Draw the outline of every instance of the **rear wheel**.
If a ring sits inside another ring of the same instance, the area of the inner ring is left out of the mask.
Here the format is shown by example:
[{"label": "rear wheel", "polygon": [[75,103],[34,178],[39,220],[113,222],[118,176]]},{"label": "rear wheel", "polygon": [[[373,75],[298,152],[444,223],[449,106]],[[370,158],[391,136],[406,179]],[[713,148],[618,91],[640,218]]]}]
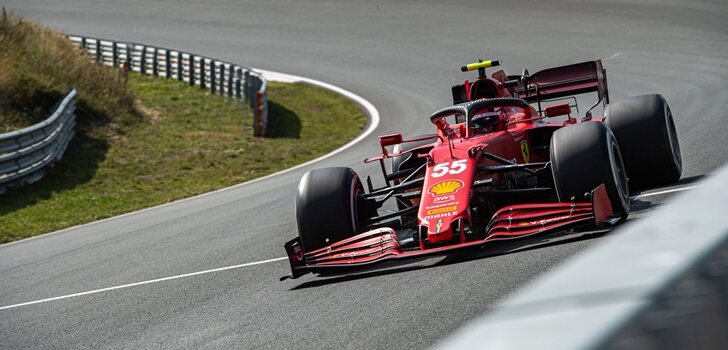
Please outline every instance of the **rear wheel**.
[{"label": "rear wheel", "polygon": [[634,189],[641,189],[674,183],[680,179],[682,168],[682,161],[677,134],[670,108],[665,98],[658,94],[651,94],[631,98],[610,103],[605,110],[605,122],[612,130],[623,152],[625,164],[630,185]]},{"label": "rear wheel", "polygon": [[344,167],[333,167],[313,170],[305,174],[300,181],[296,198],[296,215],[299,235],[304,251],[309,252],[353,236],[359,231],[359,198],[363,193],[363,189],[360,179],[353,169]]},{"label": "rear wheel", "polygon": [[626,175],[619,146],[616,139],[610,129],[602,123],[596,122],[586,122],[564,127],[554,132],[551,140],[550,151],[550,156],[555,186],[560,202],[585,201],[585,195],[601,184],[605,185],[614,213],[622,219],[626,218],[629,212],[629,192]]}]

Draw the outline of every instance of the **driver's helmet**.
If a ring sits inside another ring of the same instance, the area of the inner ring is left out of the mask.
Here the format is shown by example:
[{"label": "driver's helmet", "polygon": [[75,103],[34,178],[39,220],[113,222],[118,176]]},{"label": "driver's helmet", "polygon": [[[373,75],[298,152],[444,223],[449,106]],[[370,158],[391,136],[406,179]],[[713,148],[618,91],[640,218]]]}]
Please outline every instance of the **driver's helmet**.
[{"label": "driver's helmet", "polygon": [[485,132],[492,132],[496,130],[498,126],[500,118],[500,112],[485,111],[474,115],[471,119],[471,127],[475,130]]}]

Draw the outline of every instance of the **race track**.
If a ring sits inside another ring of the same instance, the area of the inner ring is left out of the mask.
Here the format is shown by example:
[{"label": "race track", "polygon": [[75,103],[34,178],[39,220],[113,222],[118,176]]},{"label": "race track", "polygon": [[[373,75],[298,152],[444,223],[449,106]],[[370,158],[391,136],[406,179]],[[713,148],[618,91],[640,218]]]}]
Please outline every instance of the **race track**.
[{"label": "race track", "polygon": [[[410,136],[430,131],[427,115],[450,102],[450,85],[472,76],[459,73],[459,65],[481,58],[501,58],[507,71],[517,75],[524,66],[533,72],[546,67],[602,58],[608,71],[611,99],[654,92],[665,95],[675,116],[684,159],[684,186],[728,161],[726,149],[728,90],[728,4],[724,0],[706,1],[499,1],[463,1],[443,5],[441,1],[189,0],[1,0],[0,5],[64,32],[182,49],[258,68],[305,76],[338,85],[374,103],[383,118],[374,134],[350,149],[318,163],[265,180],[189,200],[0,247],[0,349],[335,348],[424,348],[432,345],[538,275],[605,238],[604,234],[564,237],[536,249],[522,249],[512,253],[462,261],[427,260],[399,270],[328,279],[307,276],[294,281],[278,282],[278,277],[289,272],[286,260],[279,260],[9,308],[2,307],[173,276],[284,257],[282,244],[296,235],[293,200],[299,177],[310,168],[336,165],[351,166],[362,175],[376,174],[376,168],[362,166],[361,159],[377,152],[376,135],[398,131]],[[634,217],[649,215],[650,208],[670,200],[668,194],[642,197],[632,205],[640,211]]]}]

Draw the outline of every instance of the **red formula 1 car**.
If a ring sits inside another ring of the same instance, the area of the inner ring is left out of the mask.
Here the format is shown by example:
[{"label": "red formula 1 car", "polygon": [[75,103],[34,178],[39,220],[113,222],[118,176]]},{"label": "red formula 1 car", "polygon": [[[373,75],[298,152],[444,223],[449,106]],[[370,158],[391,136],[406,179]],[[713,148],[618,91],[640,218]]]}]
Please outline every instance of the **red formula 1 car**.
[{"label": "red formula 1 car", "polygon": [[[452,87],[454,105],[440,110],[429,116],[436,134],[405,140],[399,133],[379,137],[382,154],[364,161],[380,163],[386,185],[375,189],[370,178],[366,179],[366,190],[357,174],[350,168],[327,168],[310,171],[301,178],[296,199],[296,212],[299,236],[285,244],[292,271],[286,278],[295,278],[310,272],[324,274],[358,269],[386,261],[409,259],[507,240],[583,227],[614,225],[629,215],[629,188],[651,187],[678,181],[682,168],[677,135],[669,106],[661,95],[645,95],[609,103],[606,74],[599,60],[547,69],[530,75],[526,69],[521,76],[508,76],[501,70],[488,77],[484,69],[499,65],[499,61],[482,61],[462,67],[463,71],[478,70],[477,80]],[[573,95],[596,92],[597,102],[581,117],[572,116],[577,101]],[[603,105],[603,117],[592,117],[592,109]],[[393,200],[390,213],[381,209]]]}]

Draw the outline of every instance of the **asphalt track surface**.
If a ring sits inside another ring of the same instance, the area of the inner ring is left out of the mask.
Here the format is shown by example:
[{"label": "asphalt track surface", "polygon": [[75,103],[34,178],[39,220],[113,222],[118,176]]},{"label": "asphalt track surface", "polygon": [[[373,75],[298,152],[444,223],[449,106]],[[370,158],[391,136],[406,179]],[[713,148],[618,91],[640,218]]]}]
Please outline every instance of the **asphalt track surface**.
[{"label": "asphalt track surface", "polygon": [[[428,131],[427,115],[450,102],[450,85],[466,78],[457,67],[478,58],[502,58],[506,70],[516,74],[525,66],[532,72],[551,66],[603,57],[608,74],[612,99],[652,92],[662,93],[672,105],[683,153],[685,183],[706,175],[728,160],[726,149],[728,90],[728,4],[724,1],[548,1],[460,1],[448,5],[437,1],[326,1],[160,0],[156,1],[84,0],[1,0],[0,4],[42,23],[73,33],[184,49],[254,67],[300,75],[332,83],[361,95],[377,107],[383,118],[374,135],[346,151],[317,164],[251,184],[186,201],[0,247],[0,307],[149,280],[283,257],[282,243],[295,236],[293,197],[299,177],[309,168],[338,165],[351,166],[362,174],[375,174],[375,168],[362,166],[360,161],[377,150],[375,135],[397,131],[412,135]],[[306,277],[280,283],[277,278],[288,272],[287,262],[281,260],[0,310],[0,349],[201,348],[422,348],[430,346],[542,273],[603,239],[606,234],[586,234],[507,254],[454,261],[427,260],[399,270],[335,278]],[[637,219],[670,198],[666,195],[642,197],[634,203]]]}]

